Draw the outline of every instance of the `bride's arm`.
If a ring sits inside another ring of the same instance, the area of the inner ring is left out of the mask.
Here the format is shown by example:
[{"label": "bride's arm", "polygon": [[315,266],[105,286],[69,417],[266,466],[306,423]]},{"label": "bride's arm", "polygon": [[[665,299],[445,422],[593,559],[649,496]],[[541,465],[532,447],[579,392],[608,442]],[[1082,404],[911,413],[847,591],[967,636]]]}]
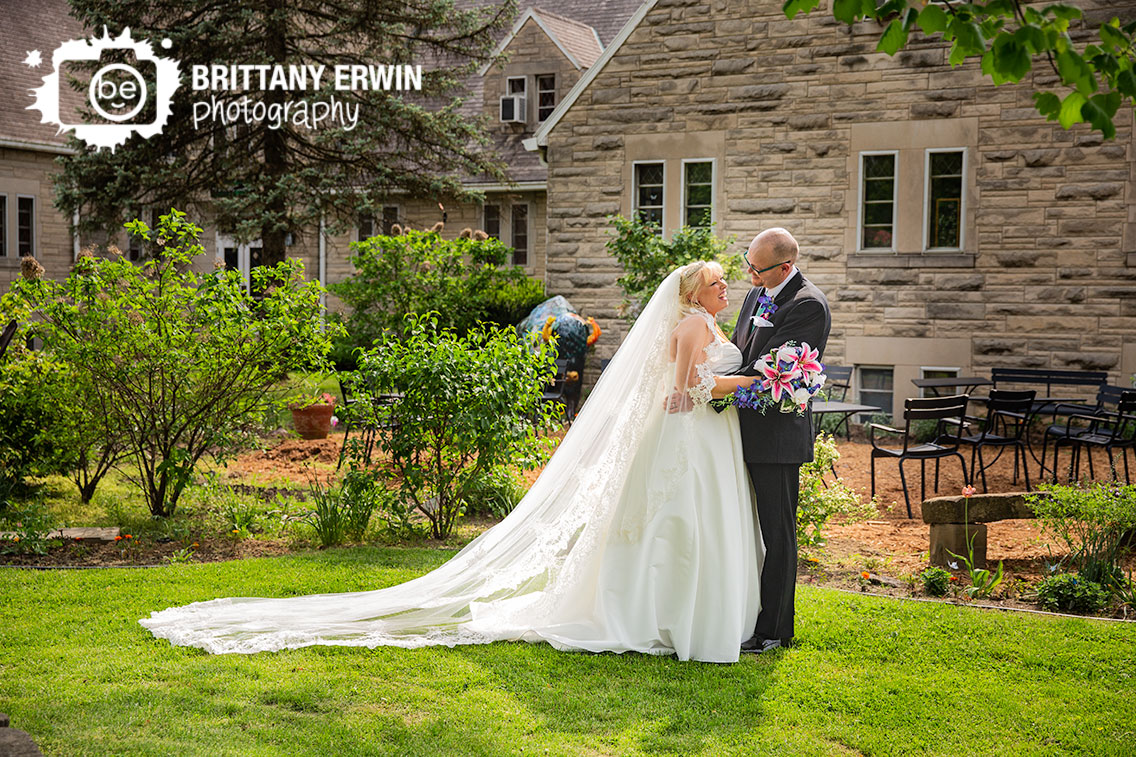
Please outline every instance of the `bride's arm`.
[{"label": "bride's arm", "polygon": [[730,376],[715,376],[715,385],[712,390],[712,395],[714,399],[720,399],[733,392],[740,387],[751,385],[755,381],[761,380],[757,376],[753,376],[732,375]]}]

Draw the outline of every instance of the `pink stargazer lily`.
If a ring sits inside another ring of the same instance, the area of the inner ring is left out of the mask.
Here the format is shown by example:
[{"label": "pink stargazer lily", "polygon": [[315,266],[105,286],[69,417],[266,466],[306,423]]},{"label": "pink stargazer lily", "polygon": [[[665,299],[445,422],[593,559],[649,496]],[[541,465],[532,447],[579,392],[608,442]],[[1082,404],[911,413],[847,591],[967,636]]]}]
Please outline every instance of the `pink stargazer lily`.
[{"label": "pink stargazer lily", "polygon": [[808,343],[804,341],[798,349],[798,354],[797,365],[802,372],[806,374],[818,374],[824,369],[819,360],[819,351],[816,349],[812,349]]},{"label": "pink stargazer lily", "polygon": [[793,361],[783,361],[779,359],[778,351],[774,351],[760,360],[757,366],[767,384],[772,397],[775,402],[780,402],[783,394],[792,394],[793,388],[791,384],[792,380],[800,376],[800,370]]}]

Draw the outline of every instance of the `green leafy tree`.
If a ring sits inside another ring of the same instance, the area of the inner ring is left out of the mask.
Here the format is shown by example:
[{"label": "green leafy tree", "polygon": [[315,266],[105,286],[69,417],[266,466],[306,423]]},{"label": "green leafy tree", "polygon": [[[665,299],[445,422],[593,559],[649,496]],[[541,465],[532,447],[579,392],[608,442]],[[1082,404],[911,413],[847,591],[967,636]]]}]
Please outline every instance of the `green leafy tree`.
[{"label": "green leafy tree", "polygon": [[442,539],[450,534],[465,505],[480,489],[486,473],[502,465],[521,470],[534,468],[546,458],[551,443],[537,432],[555,419],[553,405],[541,401],[543,389],[555,373],[555,354],[549,345],[541,344],[535,352],[523,344],[515,329],[476,328],[463,337],[440,327],[436,315],[409,315],[404,339],[389,339],[361,355],[359,370],[347,380],[359,396],[388,395],[394,399],[386,403],[355,402],[360,422],[384,428],[379,445],[389,456],[400,483],[401,500],[429,520],[432,537]]},{"label": "green leafy tree", "polygon": [[139,220],[127,224],[130,231],[153,245],[154,256],[140,264],[83,255],[65,282],[37,279],[17,281],[11,291],[28,303],[39,322],[35,329],[51,358],[64,365],[86,394],[80,401],[105,420],[93,427],[120,439],[153,516],[171,516],[197,462],[207,452],[220,457],[233,450],[274,402],[278,384],[292,371],[321,367],[335,330],[322,327],[319,283],[303,281],[303,264],[293,260],[253,271],[253,289],[264,294],[252,297],[238,271],[217,270],[202,276],[191,269],[192,260],[204,251],[197,240],[202,230],[185,219],[185,214],[172,209],[153,230]]},{"label": "green leafy tree", "polygon": [[[326,65],[318,91],[214,91],[191,93],[184,83],[173,99],[172,112],[162,133],[143,139],[136,135],[114,151],[96,152],[73,140],[78,153],[61,159],[56,202],[67,218],[77,211],[83,231],[119,229],[125,207],[208,207],[218,225],[245,241],[260,237],[266,264],[284,260],[286,235],[316,228],[325,217],[333,231],[378,206],[394,192],[417,197],[466,197],[462,174],[502,178],[500,163],[485,148],[486,140],[480,122],[460,112],[454,94],[463,78],[491,59],[498,33],[516,12],[512,0],[484,8],[457,8],[452,0],[341,2],[302,0],[70,0],[72,14],[92,30],[130,28],[135,38],[172,41],[169,54],[180,62],[183,76],[195,65]],[[302,128],[289,121],[274,129],[265,121],[230,126],[213,120],[194,126],[193,103],[217,101],[222,109],[247,97],[279,109],[287,103],[326,101],[332,98],[358,111],[358,124]],[[422,92],[336,90],[332,70],[336,65],[422,65]],[[152,109],[138,118],[153,118]],[[86,91],[81,77],[74,84]]]},{"label": "green leafy tree", "polygon": [[683,226],[668,240],[661,236],[658,224],[635,218],[629,219],[619,216],[612,216],[608,219],[614,228],[605,248],[620,264],[625,273],[616,281],[625,293],[621,311],[628,321],[633,321],[658,287],[670,272],[681,265],[700,260],[717,260],[723,267],[727,279],[738,278],[741,273],[740,256],[727,254],[728,247],[736,240],[732,237],[723,241],[714,234],[711,226],[703,227]]},{"label": "green leafy tree", "polygon": [[439,326],[465,334],[481,320],[507,326],[515,324],[545,298],[543,283],[525,276],[521,267],[504,267],[510,250],[495,238],[475,239],[469,236],[447,241],[436,232],[410,230],[400,236],[381,235],[353,244],[354,253],[351,258],[356,273],[328,288],[350,308],[346,320],[348,337],[336,356],[341,365],[351,366],[350,354],[356,348],[368,348],[377,340],[403,331],[406,315],[434,312]]},{"label": "green leafy tree", "polygon": [[[982,71],[997,85],[1024,80],[1039,59],[1053,71],[1063,87],[1059,91],[1035,92],[1034,99],[1039,113],[1069,129],[1076,123],[1088,122],[1110,140],[1116,135],[1113,120],[1122,104],[1136,107],[1136,20],[1113,17],[1100,23],[1095,39],[1080,47],[1069,34],[1072,26],[1083,19],[1083,11],[1073,5],[1057,3],[1040,8],[1017,0],[992,0],[986,3],[915,0],[832,0],[832,14],[837,20],[850,25],[871,18],[883,28],[877,49],[893,56],[907,45],[913,32],[921,31],[928,37],[940,36],[950,44],[949,62],[956,66],[971,58],[980,58]],[[789,18],[815,10],[820,0],[786,0],[782,8]]]}]

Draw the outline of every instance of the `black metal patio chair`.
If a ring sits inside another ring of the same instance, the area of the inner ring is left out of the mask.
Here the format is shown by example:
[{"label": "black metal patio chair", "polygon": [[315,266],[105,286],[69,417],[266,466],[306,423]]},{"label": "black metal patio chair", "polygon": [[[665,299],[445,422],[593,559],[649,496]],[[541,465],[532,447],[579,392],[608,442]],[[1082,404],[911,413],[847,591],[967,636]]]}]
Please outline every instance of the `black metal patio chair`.
[{"label": "black metal patio chair", "polygon": [[[904,430],[873,423],[868,424],[869,440],[872,446],[871,457],[871,495],[875,496],[875,474],[877,458],[897,459],[908,517],[913,517],[903,464],[907,459],[918,459],[921,465],[921,497],[925,499],[925,465],[927,460],[935,459],[935,492],[939,489],[939,461],[945,457],[958,457],[962,469],[964,482],[968,480],[966,463],[959,450],[968,398],[966,394],[945,397],[906,399],[904,405]],[[934,438],[929,442],[918,443],[913,439],[912,428],[913,421],[933,420],[937,421]],[[874,435],[877,430],[903,436],[903,446],[898,448],[880,447]]]},{"label": "black metal patio chair", "polygon": [[18,327],[17,320],[11,320],[0,334],[0,357],[3,357]]},{"label": "black metal patio chair", "polygon": [[1054,483],[1057,479],[1058,447],[1063,444],[1072,447],[1069,471],[1069,481],[1079,478],[1081,450],[1086,448],[1090,478],[1095,478],[1092,460],[1092,448],[1103,448],[1107,454],[1113,479],[1119,482],[1119,475],[1113,455],[1113,450],[1119,450],[1124,463],[1126,485],[1131,483],[1127,450],[1136,448],[1136,390],[1124,390],[1117,404],[1116,412],[1105,411],[1097,414],[1072,414],[1065,425],[1071,428],[1074,420],[1088,421],[1089,426],[1080,433],[1068,433],[1054,442]]},{"label": "black metal patio chair", "polygon": [[[839,402],[846,402],[848,393],[850,391],[853,368],[849,366],[825,365],[824,372],[826,379],[825,388],[826,396],[830,401]],[[842,425],[845,430],[846,439],[851,439],[850,426],[850,416],[845,416],[832,430],[833,437],[838,434]]]},{"label": "black metal patio chair", "polygon": [[[976,476],[981,475],[984,493],[989,490],[985,470],[998,459],[1006,447],[1014,447],[1014,465],[1013,482],[1017,484],[1019,461],[1020,457],[1027,492],[1030,488],[1027,460],[1027,442],[1026,435],[1032,406],[1036,397],[1036,390],[1025,390],[1015,391],[992,389],[986,399],[986,418],[968,416],[967,420],[981,425],[981,432],[960,437],[960,443],[971,446],[970,484],[974,485]],[[982,447],[998,447],[998,455],[988,463],[983,460]]]},{"label": "black metal patio chair", "polygon": [[[1056,451],[1058,443],[1069,446],[1072,438],[1088,431],[1092,421],[1086,422],[1086,418],[1106,417],[1117,409],[1118,404],[1125,392],[1131,392],[1129,388],[1104,384],[1099,387],[1094,405],[1059,403],[1050,407],[1038,409],[1035,401],[1035,415],[1053,413],[1053,420],[1046,428],[1042,440],[1043,444],[1040,462],[1043,478],[1046,470],[1046,461],[1050,440],[1053,440]],[[1057,466],[1055,457],[1053,467],[1054,479],[1056,482]],[[1064,417],[1064,422],[1058,424],[1057,417]],[[1081,423],[1074,423],[1074,414]]]}]

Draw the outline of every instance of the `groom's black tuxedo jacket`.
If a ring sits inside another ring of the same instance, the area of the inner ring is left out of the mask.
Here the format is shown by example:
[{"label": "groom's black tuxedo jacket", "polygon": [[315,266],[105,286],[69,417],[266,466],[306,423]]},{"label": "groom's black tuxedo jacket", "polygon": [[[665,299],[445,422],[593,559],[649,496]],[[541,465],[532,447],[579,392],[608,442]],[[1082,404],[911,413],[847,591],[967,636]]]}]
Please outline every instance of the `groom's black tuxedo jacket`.
[{"label": "groom's black tuxedo jacket", "polygon": [[[755,362],[771,350],[791,340],[798,344],[805,343],[818,350],[822,358],[831,326],[829,307],[825,296],[798,271],[789,281],[774,300],[777,310],[768,320],[774,325],[750,328],[762,287],[753,287],[743,302],[732,338],[733,343],[741,350],[743,358],[742,375],[756,375]],[[777,464],[798,464],[813,460],[812,412],[810,408],[803,417],[768,408],[765,414],[750,410],[739,410],[744,458],[747,463]]]}]

